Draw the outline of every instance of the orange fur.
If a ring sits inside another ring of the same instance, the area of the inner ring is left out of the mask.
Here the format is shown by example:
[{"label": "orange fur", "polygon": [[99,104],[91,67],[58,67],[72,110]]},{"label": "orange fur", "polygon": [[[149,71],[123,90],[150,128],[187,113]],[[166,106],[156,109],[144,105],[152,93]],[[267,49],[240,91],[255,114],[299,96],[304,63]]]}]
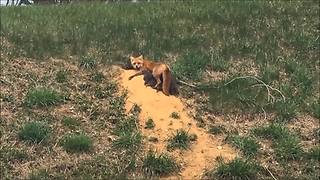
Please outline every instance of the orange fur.
[{"label": "orange fur", "polygon": [[142,55],[138,57],[134,57],[130,56],[130,60],[133,67],[133,68],[138,70],[140,71],[128,78],[131,79],[136,76],[141,75],[142,75],[144,70],[147,70],[152,73],[153,77],[155,78],[157,83],[156,84],[154,87],[155,88],[159,88],[159,86],[161,83],[161,76],[163,80],[162,86],[162,90],[164,94],[168,96],[170,93],[170,86],[172,79],[171,71],[167,65],[163,63],[159,63],[144,59],[143,59]]}]

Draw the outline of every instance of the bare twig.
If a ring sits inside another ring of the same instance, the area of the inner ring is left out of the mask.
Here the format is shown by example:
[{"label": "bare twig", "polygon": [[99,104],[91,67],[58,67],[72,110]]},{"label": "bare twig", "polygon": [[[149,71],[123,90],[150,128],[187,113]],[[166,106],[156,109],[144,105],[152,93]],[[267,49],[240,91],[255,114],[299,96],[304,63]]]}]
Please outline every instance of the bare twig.
[{"label": "bare twig", "polygon": [[254,76],[242,76],[234,78],[223,85],[224,86],[225,86],[231,83],[236,80],[241,79],[245,79],[250,78],[255,80],[260,83],[262,84],[253,85],[256,86],[263,86],[267,89],[268,95],[268,101],[270,101],[270,97],[274,100],[272,100],[274,103],[275,98],[271,93],[271,91],[275,91],[279,93],[282,97],[283,101],[285,101],[285,97],[281,91],[267,84],[261,80]]},{"label": "bare twig", "polygon": [[267,118],[267,114],[263,107],[261,108],[264,114],[264,120],[268,119]]},{"label": "bare twig", "polygon": [[191,84],[188,83],[181,80],[178,80],[177,78],[177,82],[181,83],[181,84],[189,86],[189,87],[198,88],[198,86]]},{"label": "bare twig", "polygon": [[277,180],[275,177],[268,168],[268,167],[265,166],[264,168],[265,168],[274,180]]},{"label": "bare twig", "polygon": [[252,86],[253,87],[262,86],[266,87],[268,96],[267,99],[268,97],[267,101],[269,102],[270,100],[270,96],[272,98],[271,102],[274,102],[275,98],[273,95],[271,95],[270,89],[268,85],[264,84],[257,84]]},{"label": "bare twig", "polygon": [[210,71],[206,70],[205,70],[208,75],[212,78],[214,78],[214,76]]}]

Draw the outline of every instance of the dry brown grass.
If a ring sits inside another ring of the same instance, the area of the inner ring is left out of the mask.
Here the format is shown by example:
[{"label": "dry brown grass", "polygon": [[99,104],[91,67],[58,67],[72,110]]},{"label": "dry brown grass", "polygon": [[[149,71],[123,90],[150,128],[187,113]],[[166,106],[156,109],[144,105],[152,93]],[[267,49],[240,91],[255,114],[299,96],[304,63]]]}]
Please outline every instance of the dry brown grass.
[{"label": "dry brown grass", "polygon": [[[114,125],[109,119],[108,114],[111,110],[110,101],[110,95],[100,99],[95,96],[95,90],[100,89],[105,93],[115,93],[105,91],[113,80],[110,74],[108,67],[100,65],[95,70],[85,70],[79,67],[75,61],[58,59],[50,59],[40,62],[27,58],[10,59],[6,56],[2,56],[1,63],[2,70],[1,77],[1,145],[0,149],[3,154],[2,158],[6,158],[6,152],[12,152],[15,150],[22,150],[26,152],[27,158],[21,160],[11,159],[4,161],[2,165],[5,170],[2,172],[4,177],[13,178],[17,177],[28,178],[31,172],[45,169],[51,177],[63,172],[67,178],[81,166],[82,162],[93,160],[96,157],[102,155],[107,159],[115,154],[110,150],[112,138],[111,132]],[[23,102],[26,94],[31,87],[50,87],[67,96],[67,99],[60,105],[41,108],[31,108],[24,106]],[[34,120],[46,122],[52,131],[47,143],[31,144],[20,141],[17,134],[23,124]],[[93,138],[94,143],[92,151],[88,153],[72,154],[67,153],[61,146],[60,141],[66,134],[82,132]],[[71,129],[63,125],[62,121],[64,117],[71,117],[79,121],[79,126],[74,129]],[[68,71],[67,82],[63,83],[57,83],[55,79],[57,72],[62,69]],[[91,78],[93,72],[101,72],[105,77],[101,83],[94,83]]]}]

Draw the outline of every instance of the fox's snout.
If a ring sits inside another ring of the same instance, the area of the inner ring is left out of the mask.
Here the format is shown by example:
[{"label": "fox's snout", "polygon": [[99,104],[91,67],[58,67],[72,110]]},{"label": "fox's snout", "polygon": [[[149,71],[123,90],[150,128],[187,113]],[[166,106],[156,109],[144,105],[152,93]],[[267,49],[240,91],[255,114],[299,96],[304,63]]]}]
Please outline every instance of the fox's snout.
[{"label": "fox's snout", "polygon": [[132,63],[133,68],[139,70],[142,66],[142,64],[138,63]]}]

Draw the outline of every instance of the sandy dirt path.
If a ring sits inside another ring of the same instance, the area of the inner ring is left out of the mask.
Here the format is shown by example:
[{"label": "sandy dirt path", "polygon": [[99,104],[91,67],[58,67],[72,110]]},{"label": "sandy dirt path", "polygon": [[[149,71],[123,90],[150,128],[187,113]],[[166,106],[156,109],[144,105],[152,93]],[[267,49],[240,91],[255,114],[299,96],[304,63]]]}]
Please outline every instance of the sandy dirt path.
[{"label": "sandy dirt path", "polygon": [[[152,149],[158,152],[166,152],[167,138],[179,129],[183,129],[189,131],[190,134],[197,134],[197,140],[193,142],[189,150],[178,150],[169,153],[171,154],[182,163],[183,169],[178,177],[169,177],[175,179],[199,179],[204,170],[211,167],[216,163],[214,159],[218,156],[221,156],[227,160],[233,159],[236,155],[236,153],[230,146],[223,143],[222,140],[209,134],[203,129],[196,126],[196,121],[188,117],[186,109],[180,99],[174,96],[165,96],[162,92],[158,92],[150,87],[145,87],[144,85],[143,76],[136,77],[131,80],[128,80],[129,76],[136,72],[133,70],[120,70],[120,84],[128,90],[128,98],[126,104],[126,109],[127,111],[131,109],[134,103],[140,106],[142,110],[140,114],[140,127],[142,132],[145,137],[156,137],[159,142],[149,142],[147,139],[145,143],[147,149]],[[155,124],[155,128],[151,130],[149,129],[145,129],[145,123],[148,118],[152,118]],[[172,112],[176,112],[180,114],[180,119],[174,119],[170,117]]]}]

